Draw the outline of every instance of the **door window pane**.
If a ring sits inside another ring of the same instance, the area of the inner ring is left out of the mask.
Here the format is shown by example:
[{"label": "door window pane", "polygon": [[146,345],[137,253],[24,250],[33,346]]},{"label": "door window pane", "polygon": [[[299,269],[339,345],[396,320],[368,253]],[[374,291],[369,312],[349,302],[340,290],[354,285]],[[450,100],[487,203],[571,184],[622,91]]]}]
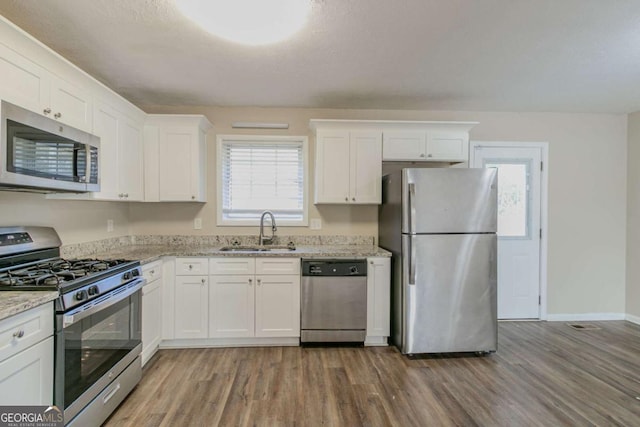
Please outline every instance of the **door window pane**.
[{"label": "door window pane", "polygon": [[485,163],[485,167],[492,167],[498,169],[498,223],[497,232],[499,237],[528,237],[528,225],[529,217],[528,213],[529,187],[529,162],[518,163],[516,162],[510,163],[488,162]]}]

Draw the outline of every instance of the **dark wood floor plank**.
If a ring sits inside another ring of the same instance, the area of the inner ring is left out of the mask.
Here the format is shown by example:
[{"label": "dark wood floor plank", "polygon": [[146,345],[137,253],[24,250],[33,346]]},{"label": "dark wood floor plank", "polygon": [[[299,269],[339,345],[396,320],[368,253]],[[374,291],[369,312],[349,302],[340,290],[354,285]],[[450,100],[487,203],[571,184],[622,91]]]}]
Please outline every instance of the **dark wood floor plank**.
[{"label": "dark wood floor plank", "polygon": [[107,426],[365,426],[588,426],[640,426],[640,326],[621,321],[589,322],[599,329],[577,330],[562,322],[505,322],[499,324],[499,351],[487,357],[445,355],[408,359],[392,347],[370,348],[320,348],[306,347],[161,350],[145,368],[142,382],[106,422]]}]

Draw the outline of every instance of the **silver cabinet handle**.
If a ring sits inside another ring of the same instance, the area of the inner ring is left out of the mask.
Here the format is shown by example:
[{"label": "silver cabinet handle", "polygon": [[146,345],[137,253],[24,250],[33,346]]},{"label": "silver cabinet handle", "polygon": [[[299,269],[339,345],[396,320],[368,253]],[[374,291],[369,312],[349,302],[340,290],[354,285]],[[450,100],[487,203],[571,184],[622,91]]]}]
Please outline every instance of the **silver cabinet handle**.
[{"label": "silver cabinet handle", "polygon": [[353,200],[351,201],[354,201],[355,203],[356,199],[355,197],[351,199]]},{"label": "silver cabinet handle", "polygon": [[58,112],[54,114],[54,118],[58,119],[63,115],[59,112]]},{"label": "silver cabinet handle", "polygon": [[155,270],[150,270],[150,274],[153,275],[155,274]]},{"label": "silver cabinet handle", "polygon": [[44,114],[47,115],[51,113],[51,109],[49,108],[45,108],[43,111]]},{"label": "silver cabinet handle", "polygon": [[257,285],[261,285],[261,279],[257,279]]},{"label": "silver cabinet handle", "polygon": [[252,279],[248,279],[249,286],[250,285],[252,285]]},{"label": "silver cabinet handle", "polygon": [[203,286],[204,286],[204,285],[206,281],[207,280],[203,278],[202,280],[201,278],[201,282]]},{"label": "silver cabinet handle", "polygon": [[189,270],[192,270],[193,269],[193,265],[189,264],[188,267]]},{"label": "silver cabinet handle", "polygon": [[345,201],[349,202],[348,201],[348,197],[345,197]]},{"label": "silver cabinet handle", "polygon": [[432,156],[432,154],[428,154],[427,157],[431,158]]},{"label": "silver cabinet handle", "polygon": [[424,158],[425,156],[424,152],[423,154],[422,152],[419,156],[419,157]]},{"label": "silver cabinet handle", "polygon": [[20,330],[13,333],[13,337],[17,339],[22,338],[24,335],[24,330]]},{"label": "silver cabinet handle", "polygon": [[191,199],[194,200],[195,200],[196,197],[195,196],[191,196]]}]

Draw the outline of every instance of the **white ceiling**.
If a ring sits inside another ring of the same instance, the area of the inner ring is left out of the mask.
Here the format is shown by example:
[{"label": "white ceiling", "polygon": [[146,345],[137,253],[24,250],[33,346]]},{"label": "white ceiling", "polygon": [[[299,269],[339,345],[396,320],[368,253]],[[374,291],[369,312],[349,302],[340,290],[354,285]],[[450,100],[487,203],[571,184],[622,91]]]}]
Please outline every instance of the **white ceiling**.
[{"label": "white ceiling", "polygon": [[308,26],[290,40],[273,46],[246,47],[215,38],[189,22],[173,7],[173,0],[1,0],[0,13],[139,106],[180,105],[307,107],[500,111],[640,112],[640,0],[315,0]]}]

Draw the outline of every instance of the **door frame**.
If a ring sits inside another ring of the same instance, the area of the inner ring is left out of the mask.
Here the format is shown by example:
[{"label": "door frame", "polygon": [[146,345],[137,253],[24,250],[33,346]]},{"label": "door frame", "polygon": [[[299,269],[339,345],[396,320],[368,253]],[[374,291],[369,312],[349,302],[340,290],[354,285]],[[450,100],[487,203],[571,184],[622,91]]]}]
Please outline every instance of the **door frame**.
[{"label": "door frame", "polygon": [[541,177],[540,188],[540,225],[542,232],[540,240],[540,281],[539,285],[540,305],[540,320],[547,320],[547,295],[548,249],[548,194],[549,148],[548,142],[528,142],[506,141],[470,141],[469,148],[469,167],[472,167],[475,162],[475,147],[500,148],[539,148],[541,152],[542,168],[540,176]]}]

